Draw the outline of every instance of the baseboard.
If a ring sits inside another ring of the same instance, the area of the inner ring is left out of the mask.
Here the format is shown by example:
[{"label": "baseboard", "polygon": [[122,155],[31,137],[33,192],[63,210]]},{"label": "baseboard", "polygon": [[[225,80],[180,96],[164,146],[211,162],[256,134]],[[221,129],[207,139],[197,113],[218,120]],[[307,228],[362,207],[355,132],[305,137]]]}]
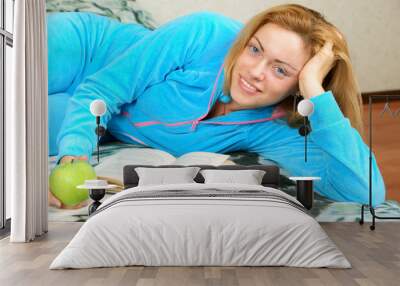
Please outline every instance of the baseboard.
[{"label": "baseboard", "polygon": [[400,88],[396,90],[387,90],[379,91],[367,92],[363,92],[361,93],[363,104],[368,104],[369,100],[369,96],[374,96],[374,102],[382,101],[386,101],[386,97],[384,96],[393,95],[398,95],[399,97],[398,99],[393,99],[392,97],[391,101],[395,101],[400,100]]}]

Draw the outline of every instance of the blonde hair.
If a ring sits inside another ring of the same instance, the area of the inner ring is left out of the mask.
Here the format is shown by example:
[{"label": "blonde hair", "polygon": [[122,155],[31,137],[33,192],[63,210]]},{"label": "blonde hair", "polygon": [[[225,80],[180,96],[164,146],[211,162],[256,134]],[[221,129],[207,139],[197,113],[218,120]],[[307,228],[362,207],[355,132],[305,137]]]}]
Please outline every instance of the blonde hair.
[{"label": "blonde hair", "polygon": [[[360,135],[363,135],[362,109],[362,101],[360,92],[353,71],[346,41],[336,27],[330,23],[326,21],[320,13],[297,4],[288,4],[273,7],[262,12],[253,17],[244,27],[241,31],[226,57],[224,63],[225,71],[224,93],[228,94],[230,89],[233,69],[237,59],[245,48],[252,36],[256,33],[258,29],[268,23],[276,24],[301,36],[307,46],[311,48],[311,56],[315,55],[324,44],[326,40],[331,40],[333,44],[333,51],[338,59],[334,66],[325,78],[322,85],[325,90],[331,90],[342,112],[350,121],[352,126],[359,131]],[[303,118],[295,110],[293,113],[293,96],[289,96],[278,104],[287,111],[286,119],[289,126],[294,127],[298,127],[303,122]]]}]

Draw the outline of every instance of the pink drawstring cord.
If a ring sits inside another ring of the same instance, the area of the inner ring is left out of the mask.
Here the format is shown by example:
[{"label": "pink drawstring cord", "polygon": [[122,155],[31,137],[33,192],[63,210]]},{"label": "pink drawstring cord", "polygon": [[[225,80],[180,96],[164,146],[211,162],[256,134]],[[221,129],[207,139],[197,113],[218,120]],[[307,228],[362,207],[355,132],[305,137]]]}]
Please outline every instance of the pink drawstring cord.
[{"label": "pink drawstring cord", "polygon": [[[208,105],[207,112],[197,119],[195,120],[186,121],[171,123],[166,123],[159,121],[147,121],[143,122],[133,123],[134,126],[141,127],[152,126],[150,125],[161,124],[167,126],[178,126],[192,123],[191,129],[193,132],[196,128],[199,123],[209,124],[227,125],[234,124],[246,124],[255,123],[273,120],[285,116],[286,114],[281,107],[277,107],[270,118],[266,118],[254,120],[237,122],[215,122],[210,121],[206,122],[205,121],[199,122],[207,116],[210,110],[217,88],[219,79],[221,74],[223,70],[223,63],[218,72],[209,101]],[[125,112],[123,116],[129,116],[129,113]]]}]

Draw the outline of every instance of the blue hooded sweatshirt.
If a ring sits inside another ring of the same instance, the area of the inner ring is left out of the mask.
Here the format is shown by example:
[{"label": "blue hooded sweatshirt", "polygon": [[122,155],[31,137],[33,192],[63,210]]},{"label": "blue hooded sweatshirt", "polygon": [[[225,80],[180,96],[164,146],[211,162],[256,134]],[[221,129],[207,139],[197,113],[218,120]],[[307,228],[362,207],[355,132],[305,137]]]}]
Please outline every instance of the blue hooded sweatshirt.
[{"label": "blue hooded sweatshirt", "polygon": [[[308,161],[304,161],[304,137],[300,136],[297,130],[288,126],[275,106],[235,111],[228,114],[206,119],[214,104],[223,94],[223,60],[244,24],[219,14],[202,12],[178,18],[152,31],[136,24],[123,24],[109,18],[87,13],[57,13],[48,15],[49,87],[49,132],[51,150],[57,157],[57,161],[64,155],[86,155],[90,158],[96,145],[95,120],[89,109],[90,103],[95,99],[103,99],[107,105],[107,112],[101,119],[101,123],[115,137],[123,142],[136,143],[166,151],[176,156],[193,151],[204,151],[224,153],[241,150],[257,153],[264,158],[275,162],[292,176],[317,176],[322,178],[314,183],[315,191],[333,200],[369,203],[369,148],[341,111],[330,90],[311,99],[316,109],[309,119],[312,130],[308,138]],[[372,166],[373,206],[382,203],[385,198],[385,185],[374,156]],[[57,101],[63,97],[66,101]]]}]

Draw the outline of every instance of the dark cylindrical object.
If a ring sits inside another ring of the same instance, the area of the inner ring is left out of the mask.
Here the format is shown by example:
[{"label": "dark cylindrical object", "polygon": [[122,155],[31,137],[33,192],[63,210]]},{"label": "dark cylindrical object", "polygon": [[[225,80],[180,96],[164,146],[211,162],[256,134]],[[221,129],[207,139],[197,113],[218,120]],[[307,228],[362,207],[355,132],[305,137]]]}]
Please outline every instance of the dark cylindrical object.
[{"label": "dark cylindrical object", "polygon": [[313,181],[311,180],[298,180],[296,181],[297,185],[297,200],[302,203],[305,208],[309,210],[312,208],[314,198],[313,187]]},{"label": "dark cylindrical object", "polygon": [[100,200],[105,196],[105,189],[89,189],[89,197],[95,201],[88,207],[89,217],[93,212],[97,211],[96,210],[101,204]]},{"label": "dark cylindrical object", "polygon": [[89,193],[90,198],[94,200],[95,201],[100,201],[105,195],[105,189],[91,189],[90,188]]}]

